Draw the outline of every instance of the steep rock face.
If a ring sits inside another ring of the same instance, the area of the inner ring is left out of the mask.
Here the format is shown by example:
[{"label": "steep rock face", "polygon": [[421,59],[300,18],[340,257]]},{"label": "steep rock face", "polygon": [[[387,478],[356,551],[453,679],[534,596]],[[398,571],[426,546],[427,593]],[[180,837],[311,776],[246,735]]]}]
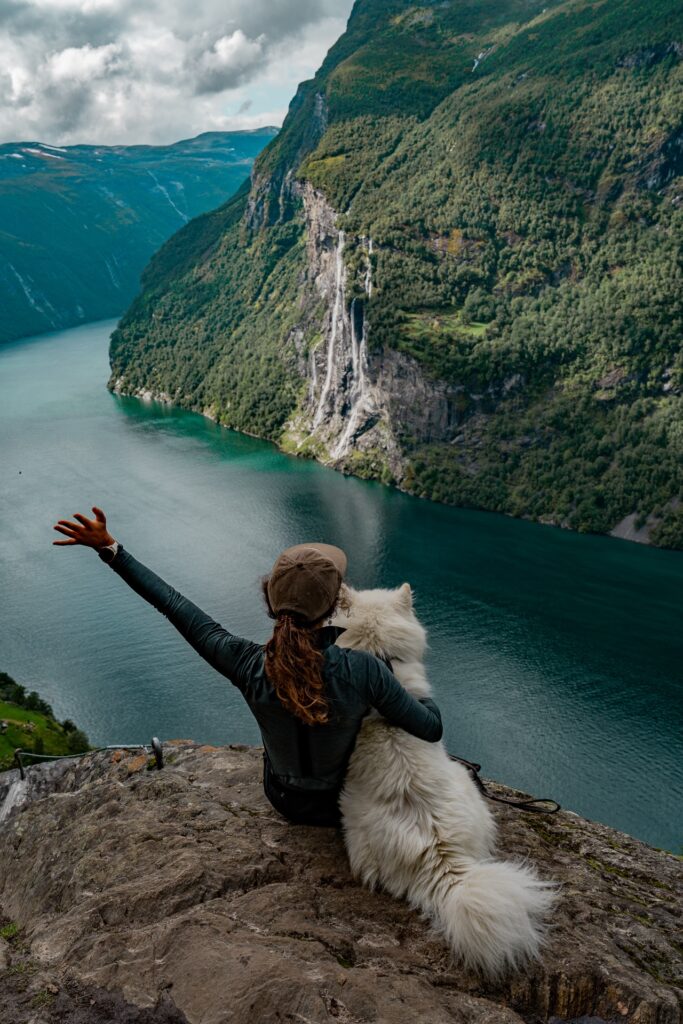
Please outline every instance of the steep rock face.
[{"label": "steep rock face", "polygon": [[149,771],[146,757],[122,752],[89,755],[52,780],[52,791],[15,810],[0,827],[0,904],[7,941],[0,940],[0,996],[4,1024],[38,1024],[65,1019],[91,1024],[105,1021],[255,1024],[274,1021],[403,1024],[408,1018],[438,1024],[459,1021],[508,1024],[554,1018],[658,1024],[680,1024],[683,968],[677,948],[681,864],[676,858],[567,812],[545,819],[495,805],[505,855],[531,858],[545,875],[563,882],[562,897],[543,961],[493,987],[451,965],[444,945],[403,902],[361,889],[350,877],[340,834],[333,830],[291,827],[269,806],[260,788],[261,751],[242,747],[208,748],[183,741],[165,746],[166,767]]},{"label": "steep rock face", "polygon": [[[338,216],[322,193],[307,183],[295,183],[295,190],[302,203],[305,227],[307,266],[302,298],[314,317],[322,305],[318,344],[300,349],[299,371],[308,384],[302,404],[284,428],[282,443],[289,450],[314,454],[328,464],[401,483],[405,472],[405,437],[422,443],[446,437],[454,419],[452,390],[444,383],[428,379],[416,360],[388,348],[369,352],[366,306],[372,297],[372,238],[362,236],[353,238],[353,250],[361,265],[356,270],[356,282],[350,283],[345,251],[350,244],[344,231],[337,226]],[[295,343],[306,334],[302,325],[297,325],[292,334]],[[312,293],[320,302],[305,301]]]},{"label": "steep rock face", "polygon": [[39,771],[25,772],[22,779],[18,769],[13,769],[0,773],[0,824],[10,817],[13,811],[37,800],[58,788],[62,777],[72,764],[69,760],[56,760],[42,765]]}]

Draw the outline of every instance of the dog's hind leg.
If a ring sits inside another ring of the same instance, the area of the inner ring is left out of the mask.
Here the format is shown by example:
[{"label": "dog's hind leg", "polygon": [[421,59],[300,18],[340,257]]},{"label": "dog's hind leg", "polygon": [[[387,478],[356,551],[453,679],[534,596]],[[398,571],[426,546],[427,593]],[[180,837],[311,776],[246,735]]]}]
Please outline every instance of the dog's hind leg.
[{"label": "dog's hind leg", "polygon": [[374,835],[362,815],[355,814],[355,803],[354,794],[344,790],[340,799],[340,806],[342,813],[342,828],[350,866],[353,876],[369,888],[373,889],[377,887],[381,879],[381,861],[378,855],[373,841]]}]

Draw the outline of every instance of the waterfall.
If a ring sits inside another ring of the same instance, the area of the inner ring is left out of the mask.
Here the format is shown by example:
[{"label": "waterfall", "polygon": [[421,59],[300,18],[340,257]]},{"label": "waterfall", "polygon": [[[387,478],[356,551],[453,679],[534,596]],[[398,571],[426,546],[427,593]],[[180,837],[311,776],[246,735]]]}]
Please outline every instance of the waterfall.
[{"label": "waterfall", "polygon": [[[350,391],[351,406],[345,428],[332,453],[334,458],[338,458],[345,453],[359,427],[371,412],[373,404],[367,374],[368,357],[367,340],[367,322],[363,308],[360,339],[357,332],[356,301],[354,298],[350,312],[352,351],[352,381]],[[371,258],[373,250],[373,240],[362,235],[360,239],[361,245],[366,245],[366,268],[364,278],[364,290],[369,300],[372,294],[372,267]]]},{"label": "waterfall", "polygon": [[320,426],[324,417],[326,404],[330,393],[334,372],[336,367],[335,352],[338,332],[343,337],[344,311],[344,275],[343,252],[345,240],[345,233],[340,229],[336,254],[335,294],[330,331],[328,341],[326,369],[326,374],[315,414],[313,420],[313,430]]},{"label": "waterfall", "polygon": [[[369,299],[372,294],[372,269],[371,258],[373,251],[373,242],[372,238],[367,238],[367,262],[364,283],[365,291]],[[364,242],[366,238],[362,238],[361,241]]]},{"label": "waterfall", "polygon": [[[347,378],[345,401],[347,411],[343,428],[330,452],[332,459],[338,459],[347,453],[355,434],[373,411],[373,400],[367,371],[368,363],[367,327],[363,300],[354,298],[347,312],[345,294],[346,275],[343,257],[346,234],[340,230],[335,255],[335,277],[333,305],[327,343],[325,374],[312,422],[312,432],[322,426],[330,413],[329,404],[335,397],[335,386]],[[373,250],[372,238],[361,236],[358,241],[366,251],[366,264],[363,282],[366,297],[371,297],[373,287],[371,258]],[[312,353],[310,393],[313,397],[319,385],[315,359]],[[341,402],[332,401],[332,408],[341,406]]]},{"label": "waterfall", "polygon": [[[357,330],[356,304],[358,300],[353,299],[350,313],[351,339],[352,377],[350,391],[350,409],[345,427],[337,443],[331,453],[333,458],[339,458],[345,454],[357,430],[372,411],[372,401],[367,374],[368,355],[367,350],[367,323],[363,310],[360,339]],[[366,274],[366,287],[368,282]]]},{"label": "waterfall", "polygon": [[349,312],[351,343],[351,386],[353,391],[359,372],[360,363],[359,348],[360,348],[357,336],[356,325],[357,300],[355,297],[352,301]]}]

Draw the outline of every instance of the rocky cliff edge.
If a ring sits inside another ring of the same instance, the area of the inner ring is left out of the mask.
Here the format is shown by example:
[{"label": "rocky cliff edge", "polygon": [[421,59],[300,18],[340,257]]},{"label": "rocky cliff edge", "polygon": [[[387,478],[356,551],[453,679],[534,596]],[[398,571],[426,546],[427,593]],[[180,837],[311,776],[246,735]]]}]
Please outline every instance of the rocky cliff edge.
[{"label": "rocky cliff edge", "polygon": [[683,962],[680,954],[681,860],[567,811],[545,818],[494,805],[501,829],[501,847],[506,856],[532,859],[544,875],[562,881],[562,899],[543,961],[493,987],[453,966],[444,945],[408,906],[382,893],[368,893],[351,879],[340,834],[333,830],[289,826],[270,806],[261,792],[261,751],[244,747],[214,748],[183,741],[165,745],[166,766],[152,771],[145,755],[122,751],[94,754],[62,765],[25,805],[18,801],[0,828],[0,1000],[2,1024],[110,1024],[234,1024],[266,1022],[365,1024],[480,1022],[488,1024],[584,1019],[643,1024],[678,1024],[683,1018]]}]

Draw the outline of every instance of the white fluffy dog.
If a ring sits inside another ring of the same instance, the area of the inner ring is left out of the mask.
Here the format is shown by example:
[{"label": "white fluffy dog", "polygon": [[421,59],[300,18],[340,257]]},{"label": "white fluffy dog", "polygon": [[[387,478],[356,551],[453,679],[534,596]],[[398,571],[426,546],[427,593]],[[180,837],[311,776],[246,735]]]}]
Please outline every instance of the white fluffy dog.
[{"label": "white fluffy dog", "polygon": [[[422,911],[445,938],[458,959],[466,966],[494,978],[538,955],[543,938],[544,922],[555,900],[555,885],[541,880],[530,866],[492,859],[496,827],[489,808],[463,765],[450,760],[442,743],[427,743],[387,723],[375,710],[364,720],[351,758],[341,799],[344,835],[353,874],[371,888],[378,885]],[[397,590],[348,591],[348,608],[338,613],[333,624],[346,629],[336,642],[343,647],[366,650],[390,660],[399,682],[416,698],[431,696],[423,663],[427,635],[413,612],[411,587],[406,583]]]}]

